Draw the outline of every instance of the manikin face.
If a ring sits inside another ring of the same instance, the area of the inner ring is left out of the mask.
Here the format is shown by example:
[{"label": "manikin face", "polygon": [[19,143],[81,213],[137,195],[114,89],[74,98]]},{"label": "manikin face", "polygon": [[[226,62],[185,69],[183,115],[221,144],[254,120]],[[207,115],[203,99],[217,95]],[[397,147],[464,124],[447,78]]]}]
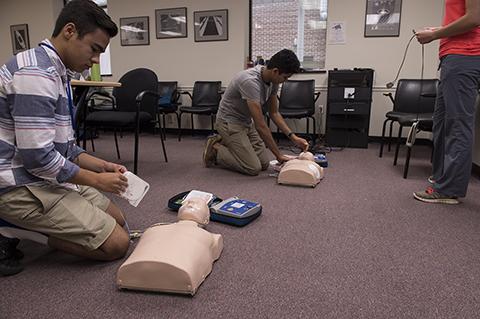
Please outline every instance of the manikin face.
[{"label": "manikin face", "polygon": [[65,65],[70,69],[77,72],[82,72],[91,67],[93,63],[99,63],[99,54],[104,52],[109,42],[110,38],[107,32],[99,28],[92,32],[86,34],[80,39],[73,23],[70,23],[65,26],[63,31],[67,38],[66,54],[64,58]]},{"label": "manikin face", "polygon": [[179,210],[178,215],[178,220],[191,220],[196,222],[200,224],[207,225],[210,215],[210,211],[204,199],[198,198],[191,198],[183,203]]},{"label": "manikin face", "polygon": [[299,154],[298,159],[303,160],[314,161],[314,155],[310,152],[303,152]]}]

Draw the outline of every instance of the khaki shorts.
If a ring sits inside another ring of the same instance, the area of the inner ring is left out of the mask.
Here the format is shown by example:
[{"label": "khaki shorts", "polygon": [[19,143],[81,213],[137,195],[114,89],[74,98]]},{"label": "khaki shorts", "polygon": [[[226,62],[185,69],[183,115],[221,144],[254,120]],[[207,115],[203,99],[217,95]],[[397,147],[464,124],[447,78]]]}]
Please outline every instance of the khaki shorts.
[{"label": "khaki shorts", "polygon": [[30,185],[17,188],[7,193],[0,195],[0,217],[13,224],[26,229],[35,231],[70,242],[77,244],[89,250],[94,250],[101,246],[114,230],[116,223],[115,219],[105,212],[111,201],[94,188],[86,186],[79,186],[79,192],[59,186],[34,186]]}]

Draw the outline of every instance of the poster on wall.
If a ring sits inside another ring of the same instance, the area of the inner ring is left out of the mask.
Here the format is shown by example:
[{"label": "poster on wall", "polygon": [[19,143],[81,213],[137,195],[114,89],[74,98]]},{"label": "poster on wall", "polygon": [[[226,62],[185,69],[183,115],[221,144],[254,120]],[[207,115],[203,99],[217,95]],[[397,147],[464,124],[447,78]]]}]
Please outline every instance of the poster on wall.
[{"label": "poster on wall", "polygon": [[120,38],[122,47],[123,46],[149,45],[149,16],[143,16],[141,17],[132,17],[120,18]]},{"label": "poster on wall", "polygon": [[159,9],[155,10],[156,24],[156,39],[176,38],[180,38],[187,37],[187,16],[186,18],[187,8],[185,7],[183,8]]},{"label": "poster on wall", "polygon": [[401,10],[402,0],[367,0],[365,23],[365,37],[398,37],[400,32],[400,26]]},{"label": "poster on wall", "polygon": [[195,42],[218,41],[224,41],[228,40],[228,12],[227,8],[222,10],[198,11],[194,12],[194,34]]},{"label": "poster on wall", "polygon": [[10,28],[12,43],[13,53],[14,55],[18,53],[26,50],[30,48],[28,29],[28,25],[26,24],[20,24],[18,25],[14,25],[10,26]]}]

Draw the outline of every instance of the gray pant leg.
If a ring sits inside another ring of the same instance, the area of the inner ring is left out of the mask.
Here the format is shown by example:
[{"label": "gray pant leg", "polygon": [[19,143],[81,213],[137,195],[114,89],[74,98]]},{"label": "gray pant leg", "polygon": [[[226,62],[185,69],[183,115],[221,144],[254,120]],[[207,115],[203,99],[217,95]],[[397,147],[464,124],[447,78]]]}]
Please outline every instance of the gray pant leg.
[{"label": "gray pant leg", "polygon": [[217,153],[216,161],[218,165],[248,175],[258,175],[261,170],[266,168],[265,163],[265,147],[254,128],[240,125],[217,121],[216,126],[218,132],[222,138]]},{"label": "gray pant leg", "polygon": [[444,166],[445,148],[445,131],[444,126],[445,120],[445,103],[443,93],[443,83],[444,82],[440,81],[438,87],[436,102],[433,117],[433,125],[432,129],[433,139],[433,145],[432,168],[432,175],[434,180],[439,180],[443,173]]},{"label": "gray pant leg", "polygon": [[475,105],[480,79],[480,56],[470,56],[450,55],[445,57],[442,63],[441,80],[443,99],[445,110],[444,115],[438,122],[434,139],[443,139],[435,143],[441,147],[443,142],[443,165],[441,159],[433,158],[440,163],[435,163],[434,169],[440,171],[437,165],[443,166],[441,173],[437,173],[434,187],[440,193],[451,196],[465,197],[471,173],[475,112]]}]

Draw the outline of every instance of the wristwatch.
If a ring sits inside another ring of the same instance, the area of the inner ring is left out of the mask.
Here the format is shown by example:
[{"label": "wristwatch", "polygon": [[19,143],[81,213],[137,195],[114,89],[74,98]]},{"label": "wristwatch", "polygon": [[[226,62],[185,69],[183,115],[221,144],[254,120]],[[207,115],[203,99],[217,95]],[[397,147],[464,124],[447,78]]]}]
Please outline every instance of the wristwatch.
[{"label": "wristwatch", "polygon": [[288,138],[292,138],[290,137],[295,133],[292,131],[288,133],[287,136]]}]

